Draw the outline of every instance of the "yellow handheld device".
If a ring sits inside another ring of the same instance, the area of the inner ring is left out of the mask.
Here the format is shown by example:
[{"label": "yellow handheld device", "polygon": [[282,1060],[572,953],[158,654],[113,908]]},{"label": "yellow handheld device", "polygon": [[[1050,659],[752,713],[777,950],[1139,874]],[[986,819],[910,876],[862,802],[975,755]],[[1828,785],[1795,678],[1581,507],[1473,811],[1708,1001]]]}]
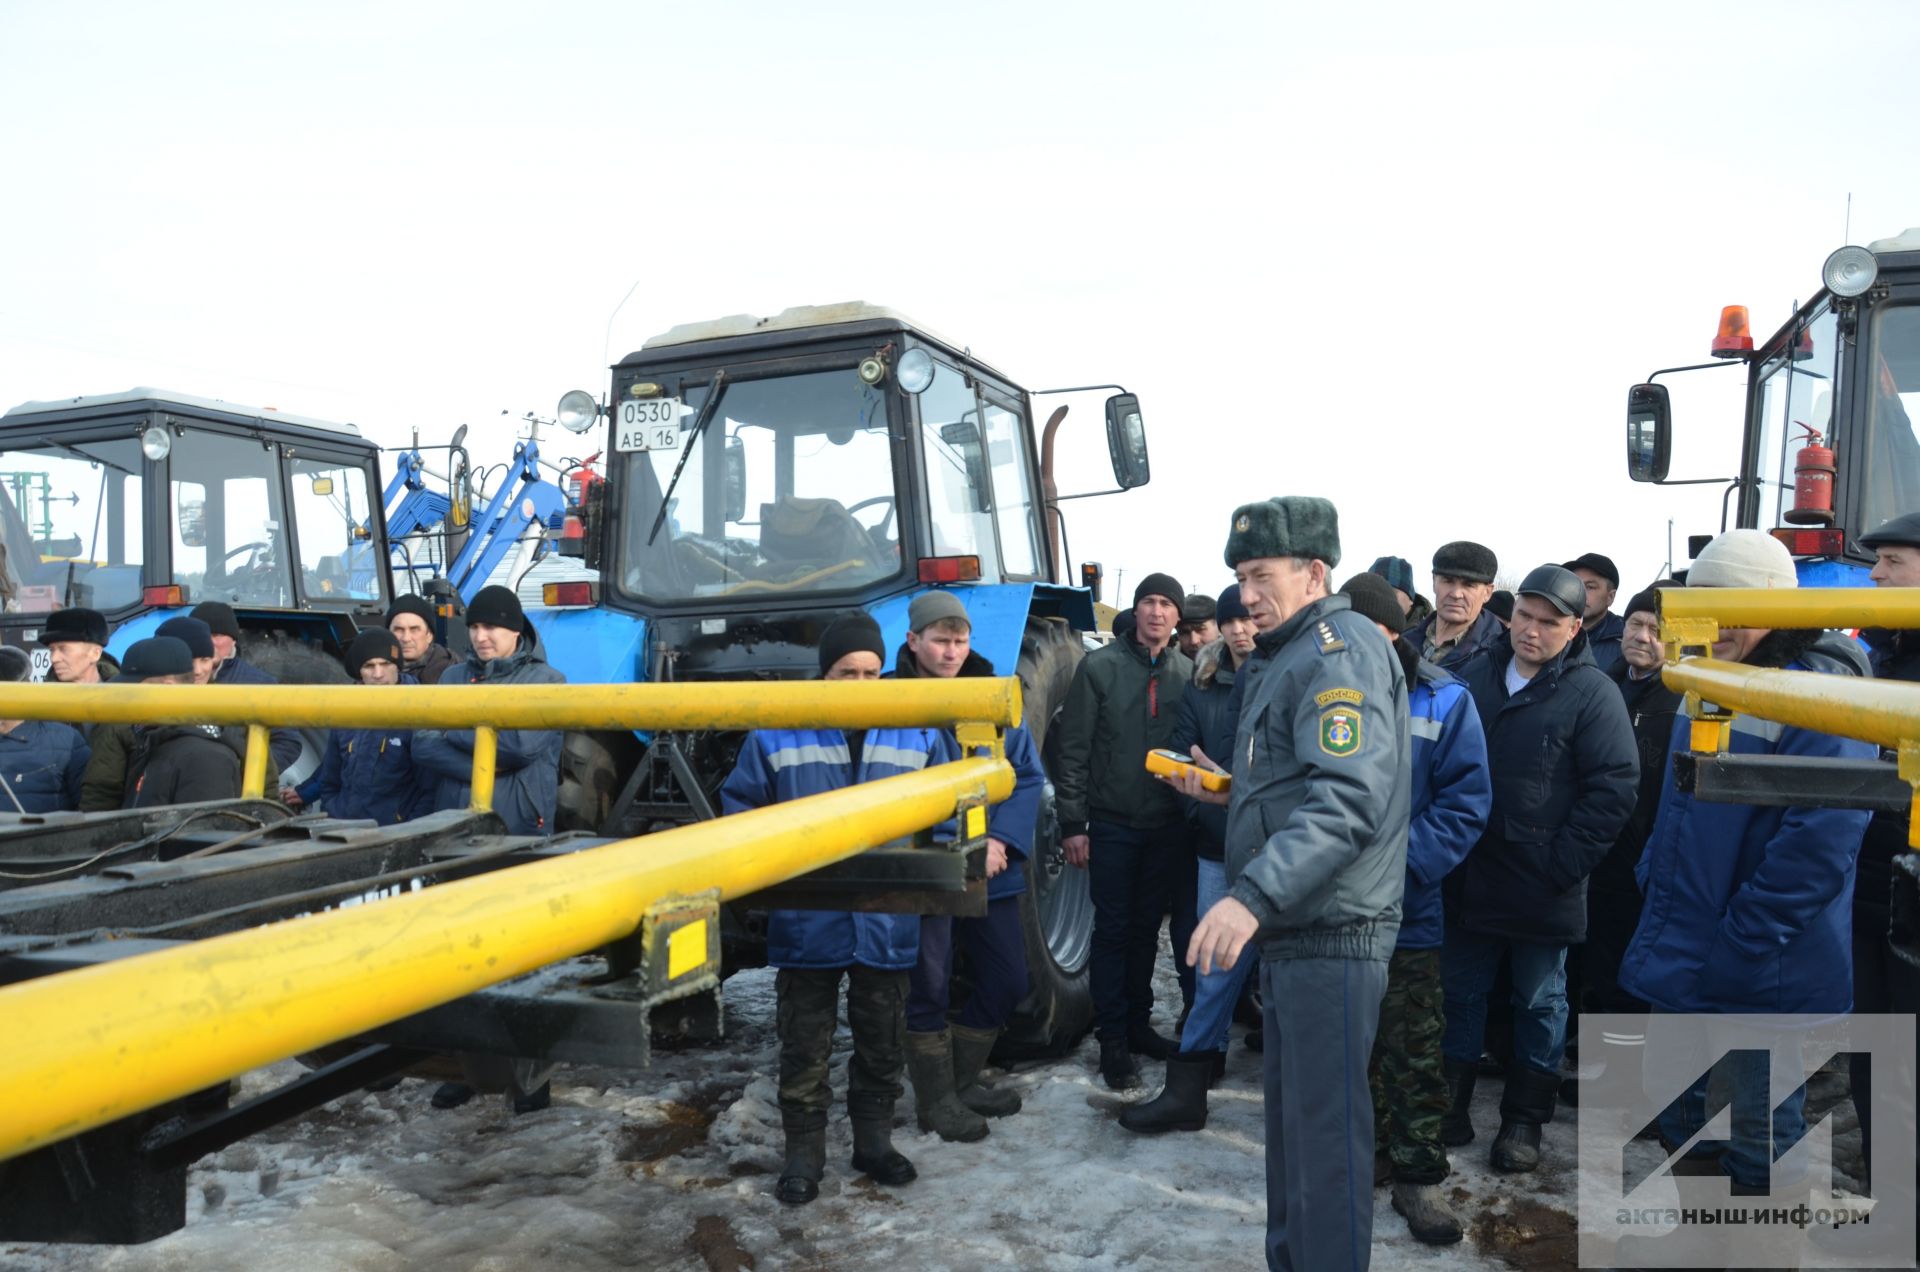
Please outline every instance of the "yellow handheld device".
[{"label": "yellow handheld device", "polygon": [[1232,779],[1229,773],[1213,769],[1203,768],[1194,762],[1189,755],[1165,749],[1150,750],[1146,758],[1145,767],[1151,773],[1174,776],[1193,771],[1200,775],[1203,788],[1216,793],[1229,791]]}]

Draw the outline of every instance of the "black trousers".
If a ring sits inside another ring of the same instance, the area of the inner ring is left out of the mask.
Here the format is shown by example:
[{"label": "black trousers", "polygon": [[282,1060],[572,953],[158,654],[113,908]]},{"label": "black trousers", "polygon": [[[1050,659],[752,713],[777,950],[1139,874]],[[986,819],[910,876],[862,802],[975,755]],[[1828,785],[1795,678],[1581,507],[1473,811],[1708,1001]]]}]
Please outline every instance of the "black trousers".
[{"label": "black trousers", "polygon": [[1095,912],[1088,970],[1098,1036],[1105,1041],[1147,1029],[1154,1000],[1152,980],[1162,916],[1166,914],[1177,847],[1186,830],[1178,824],[1145,831],[1097,820],[1091,824],[1090,893]]}]

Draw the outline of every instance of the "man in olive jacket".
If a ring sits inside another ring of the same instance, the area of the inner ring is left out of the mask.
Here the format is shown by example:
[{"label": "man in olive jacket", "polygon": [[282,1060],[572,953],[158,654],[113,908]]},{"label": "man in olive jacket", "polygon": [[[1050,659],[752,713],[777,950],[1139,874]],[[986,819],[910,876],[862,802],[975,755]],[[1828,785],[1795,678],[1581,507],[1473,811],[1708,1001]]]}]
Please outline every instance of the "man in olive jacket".
[{"label": "man in olive jacket", "polygon": [[[1235,739],[1226,841],[1228,893],[1201,918],[1187,954],[1203,974],[1234,964],[1257,938],[1264,1003],[1268,1266],[1302,1272],[1366,1268],[1372,1247],[1374,1120],[1367,1068],[1401,917],[1411,798],[1411,727],[1405,671],[1372,622],[1353,612],[1348,597],[1329,595],[1328,574],[1340,559],[1336,509],[1324,499],[1296,495],[1238,508],[1225,554],[1260,634],[1247,672]],[[1191,798],[1209,798],[1197,779],[1180,785]]]},{"label": "man in olive jacket", "polygon": [[1158,933],[1188,829],[1175,793],[1144,769],[1147,751],[1168,746],[1179,719],[1181,698],[1192,677],[1192,661],[1171,642],[1185,596],[1177,580],[1157,572],[1144,579],[1134,594],[1135,629],[1086,657],[1076,671],[1058,727],[1057,806],[1067,862],[1090,870],[1090,891],[1095,913],[1089,967],[1103,1079],[1113,1089],[1129,1089],[1142,1083],[1132,1053],[1165,1060],[1179,1045],[1156,1033],[1150,1022]]}]

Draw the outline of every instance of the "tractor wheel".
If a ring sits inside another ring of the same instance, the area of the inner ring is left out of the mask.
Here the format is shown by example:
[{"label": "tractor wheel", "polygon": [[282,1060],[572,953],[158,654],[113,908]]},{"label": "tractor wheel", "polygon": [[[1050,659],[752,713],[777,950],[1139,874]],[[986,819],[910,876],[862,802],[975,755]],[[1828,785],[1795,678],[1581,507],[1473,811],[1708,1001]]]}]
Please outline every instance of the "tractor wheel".
[{"label": "tractor wheel", "polygon": [[[1088,967],[1093,912],[1086,871],[1066,866],[1050,780],[1043,794],[1026,872],[1027,888],[1020,898],[1030,985],[1029,996],[1018,1006],[996,1051],[997,1058],[1014,1059],[1060,1056],[1073,1049],[1091,1028],[1093,1016]],[[1022,684],[1025,724],[1050,774],[1055,763],[1049,740],[1084,651],[1078,636],[1063,620],[1029,618],[1017,671]]]},{"label": "tractor wheel", "polygon": [[[340,660],[319,646],[281,635],[250,635],[244,642],[243,657],[282,684],[297,685],[330,685],[351,683]],[[327,729],[301,729],[302,751],[294,764],[280,774],[281,785],[296,785],[318,771],[325,754]],[[277,792],[268,792],[268,798],[277,798]]]}]

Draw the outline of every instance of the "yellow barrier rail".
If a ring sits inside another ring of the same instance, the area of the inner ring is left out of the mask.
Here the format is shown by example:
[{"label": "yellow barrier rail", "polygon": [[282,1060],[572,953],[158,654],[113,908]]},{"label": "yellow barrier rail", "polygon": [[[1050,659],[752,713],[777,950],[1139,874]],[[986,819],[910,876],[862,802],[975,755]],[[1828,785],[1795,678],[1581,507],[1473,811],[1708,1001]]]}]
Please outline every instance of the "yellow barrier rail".
[{"label": "yellow barrier rail", "polygon": [[[646,907],[663,898],[718,889],[722,899],[738,898],[951,818],[962,799],[1005,800],[1015,779],[1004,759],[976,757],[764,809],[615,843],[406,894],[379,903],[305,917],[0,988],[0,1014],[9,1036],[0,1058],[0,1161],[223,1081],[247,1070],[347,1038],[633,934]],[[897,718],[876,703],[859,705],[860,719]],[[700,686],[701,693],[746,686]]]},{"label": "yellow barrier rail", "polygon": [[365,686],[242,686],[0,684],[0,718],[148,724],[209,724],[249,726],[243,795],[264,795],[267,727],[475,729],[471,807],[491,808],[497,729],[706,731],[716,729],[917,727],[956,722],[1005,727],[1021,722],[1022,702],[1017,677],[870,682],[740,682],[592,685]]},{"label": "yellow barrier rail", "polygon": [[1711,645],[1720,628],[1815,629],[1838,628],[1920,628],[1920,588],[1787,588],[1777,589],[1669,588],[1658,591],[1663,640],[1674,646]]}]

